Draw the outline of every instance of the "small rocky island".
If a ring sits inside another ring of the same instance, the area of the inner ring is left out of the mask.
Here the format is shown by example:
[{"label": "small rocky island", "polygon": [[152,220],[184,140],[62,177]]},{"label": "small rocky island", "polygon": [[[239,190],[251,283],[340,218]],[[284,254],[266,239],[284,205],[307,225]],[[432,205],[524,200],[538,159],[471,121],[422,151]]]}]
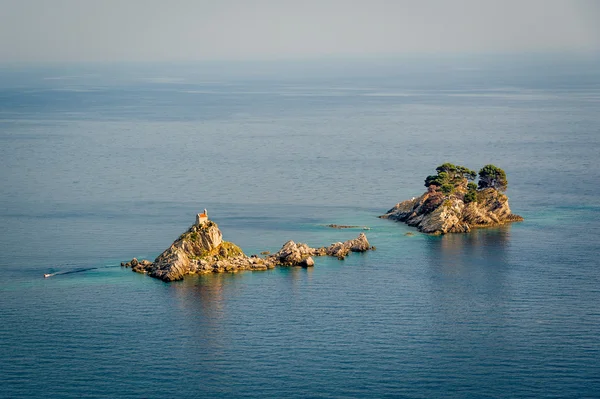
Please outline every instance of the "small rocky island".
[{"label": "small rocky island", "polygon": [[371,247],[364,233],[360,233],[356,239],[332,244],[328,247],[312,248],[305,244],[288,241],[276,254],[270,254],[263,258],[254,255],[247,257],[239,247],[231,242],[223,241],[221,232],[216,223],[208,219],[207,210],[197,215],[195,224],[173,242],[170,247],[158,256],[153,262],[146,260],[139,261],[135,258],[128,262],[123,262],[120,266],[131,267],[134,272],[144,273],[167,282],[181,280],[184,276],[192,274],[234,272],[245,270],[264,270],[271,269],[277,266],[293,266],[310,267],[314,266],[313,256],[334,256],[341,260],[351,252],[362,252],[375,249]]},{"label": "small rocky island", "polygon": [[[390,219],[403,222],[411,226],[415,226],[422,232],[436,235],[450,233],[462,233],[469,232],[472,228],[496,226],[510,222],[523,221],[522,217],[511,213],[507,196],[503,193],[508,187],[505,171],[493,165],[486,165],[478,173],[463,166],[445,163],[436,168],[437,174],[428,176],[425,180],[427,191],[421,196],[404,201],[397,204],[380,218]],[[473,182],[478,177],[478,183]]]}]

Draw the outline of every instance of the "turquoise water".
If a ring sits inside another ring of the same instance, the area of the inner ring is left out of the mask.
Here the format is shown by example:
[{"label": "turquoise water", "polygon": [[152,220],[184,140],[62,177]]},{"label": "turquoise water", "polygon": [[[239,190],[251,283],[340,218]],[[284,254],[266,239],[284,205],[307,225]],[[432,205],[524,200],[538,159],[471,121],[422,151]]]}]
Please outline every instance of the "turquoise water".
[{"label": "turquoise water", "polygon": [[[0,397],[392,397],[425,398],[599,397],[600,393],[600,269],[600,201],[596,165],[600,148],[600,69],[584,64],[482,64],[467,70],[444,65],[361,68],[272,74],[220,72],[193,66],[78,66],[0,70],[0,250]],[[191,277],[170,285],[118,267],[123,259],[155,257],[193,222],[195,213],[206,207],[227,239],[238,244],[249,254],[276,250],[289,239],[319,246],[356,237],[361,230],[336,230],[325,227],[328,223],[368,226],[367,235],[377,251],[349,256],[345,261],[318,257],[315,269],[289,269]],[[445,160],[474,168],[493,162],[507,171],[511,208],[526,222],[466,234],[431,238],[401,224],[376,218],[397,202],[422,193],[424,177]],[[74,272],[43,279],[45,272]]]}]

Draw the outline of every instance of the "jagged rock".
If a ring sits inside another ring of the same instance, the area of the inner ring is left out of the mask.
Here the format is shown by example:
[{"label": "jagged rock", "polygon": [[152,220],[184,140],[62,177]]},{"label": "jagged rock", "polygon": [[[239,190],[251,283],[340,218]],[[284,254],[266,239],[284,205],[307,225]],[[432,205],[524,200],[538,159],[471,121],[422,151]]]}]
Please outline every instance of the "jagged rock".
[{"label": "jagged rock", "polygon": [[306,258],[313,256],[333,256],[343,260],[350,252],[363,252],[372,249],[364,233],[360,233],[356,239],[331,244],[329,247],[311,248],[306,244],[297,244],[293,241],[289,241],[284,244],[280,251],[268,257],[268,258],[283,266],[301,266]]},{"label": "jagged rock", "polygon": [[464,192],[460,191],[450,195],[444,195],[440,192],[433,192],[429,191],[418,197],[397,204],[380,218],[396,220],[418,228],[422,232],[431,234],[462,233],[468,232],[473,228],[494,226],[510,222],[524,220],[519,216],[511,213],[507,196],[492,188],[488,188],[478,192],[478,201],[465,204],[464,199]]},{"label": "jagged rock", "polygon": [[221,247],[222,242],[222,234],[215,222],[207,221],[192,226],[187,232],[183,234],[166,250],[157,257],[153,264],[147,266],[146,271],[153,277],[159,278],[164,281],[173,281],[182,279],[186,275],[196,272],[198,264],[190,261],[215,254],[221,254],[221,252],[226,250]]},{"label": "jagged rock", "polygon": [[364,252],[370,249],[370,244],[365,234],[364,233],[360,233],[358,237],[355,239],[350,241],[350,250],[353,252]]},{"label": "jagged rock", "polygon": [[343,243],[339,242],[331,245],[325,249],[325,254],[330,256],[334,256],[340,258],[347,256],[349,252],[362,252],[366,251],[370,249],[370,245],[364,233],[360,233],[356,239],[350,240]]},{"label": "jagged rock", "polygon": [[293,241],[290,240],[284,244],[282,248],[275,254],[270,256],[270,257],[275,259],[280,265],[287,266],[295,266],[300,264],[306,258],[315,254],[315,250],[311,248],[306,244],[297,244]]},{"label": "jagged rock", "polygon": [[325,250],[325,254],[329,256],[334,256],[340,258],[342,258],[346,256],[350,251],[350,246],[348,246],[341,242],[337,242],[337,243],[332,244],[327,248]]},{"label": "jagged rock", "polygon": [[309,267],[313,267],[315,263],[312,257],[310,257],[303,259],[299,264],[300,266],[305,268]]},{"label": "jagged rock", "polygon": [[152,264],[152,263],[146,260],[139,262],[136,266],[132,266],[132,271],[139,273],[146,273],[147,271],[148,266]]},{"label": "jagged rock", "polygon": [[282,264],[292,263],[301,261],[301,255],[296,243],[291,240],[284,244],[280,251],[275,255]]}]

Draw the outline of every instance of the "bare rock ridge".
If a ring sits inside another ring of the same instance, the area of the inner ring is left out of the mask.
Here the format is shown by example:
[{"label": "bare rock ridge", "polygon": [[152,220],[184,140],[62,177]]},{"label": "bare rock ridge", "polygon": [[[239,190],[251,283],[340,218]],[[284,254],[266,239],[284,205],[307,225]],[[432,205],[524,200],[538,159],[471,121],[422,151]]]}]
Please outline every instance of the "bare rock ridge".
[{"label": "bare rock ridge", "polygon": [[371,247],[364,233],[360,233],[357,238],[350,241],[333,243],[328,247],[314,248],[310,248],[307,244],[299,243],[298,244],[291,240],[285,243],[281,249],[273,255],[269,255],[267,259],[273,260],[277,264],[283,266],[291,266],[302,265],[305,259],[309,259],[313,256],[334,256],[341,260],[351,252],[363,252],[375,248]]},{"label": "bare rock ridge", "polygon": [[432,234],[461,233],[469,232],[473,228],[498,226],[506,223],[524,220],[521,216],[512,214],[508,201],[508,197],[502,193],[508,187],[504,171],[492,165],[487,165],[479,171],[479,184],[468,182],[475,179],[476,173],[464,167],[446,163],[437,168],[438,174],[427,177],[425,181],[428,191],[419,197],[404,201],[397,204],[385,214],[379,217],[404,222],[411,226],[415,226],[422,232]]},{"label": "bare rock ridge", "polygon": [[375,248],[371,247],[364,233],[360,233],[356,239],[332,244],[328,247],[312,248],[305,244],[287,241],[277,253],[261,258],[255,255],[247,257],[240,248],[231,242],[223,241],[222,234],[217,225],[204,214],[199,214],[195,223],[152,262],[145,260],[139,261],[135,258],[128,262],[120,263],[125,267],[131,267],[133,271],[146,274],[164,281],[172,281],[181,280],[185,275],[205,273],[211,273],[234,272],[242,270],[264,270],[271,269],[277,266],[293,266],[310,267],[314,266],[313,256],[333,256],[343,259],[351,252],[363,252]]}]

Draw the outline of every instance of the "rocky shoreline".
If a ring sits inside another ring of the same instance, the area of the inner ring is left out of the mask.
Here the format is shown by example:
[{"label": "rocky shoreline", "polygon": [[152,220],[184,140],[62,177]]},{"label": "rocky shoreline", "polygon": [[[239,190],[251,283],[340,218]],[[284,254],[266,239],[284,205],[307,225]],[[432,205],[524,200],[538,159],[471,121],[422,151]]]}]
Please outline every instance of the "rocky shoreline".
[{"label": "rocky shoreline", "polygon": [[[399,221],[418,228],[420,232],[436,235],[451,233],[468,233],[474,228],[491,227],[524,220],[521,216],[512,213],[508,201],[508,197],[501,192],[506,189],[507,183],[504,171],[492,165],[487,165],[479,172],[480,181],[478,186],[468,180],[475,180],[475,172],[463,167],[446,163],[437,168],[438,175],[428,176],[425,182],[428,189],[423,195],[399,203],[383,215],[378,217]],[[495,173],[493,183],[482,183],[482,178],[489,179],[490,170]]]},{"label": "rocky shoreline", "polygon": [[120,263],[124,267],[129,267],[135,272],[144,273],[167,282],[181,280],[184,276],[193,274],[233,272],[245,270],[265,270],[274,268],[278,266],[287,267],[291,266],[312,267],[315,263],[313,257],[320,256],[334,256],[341,260],[345,258],[350,252],[363,252],[376,249],[369,244],[365,234],[361,232],[357,238],[343,242],[334,243],[327,247],[311,248],[306,244],[287,241],[278,252],[261,257],[256,255],[248,256],[236,245],[230,242],[223,241],[221,232],[215,222],[207,219],[201,220],[197,217],[196,223],[192,226],[152,262],[148,260],[139,260],[135,258],[130,261]]},{"label": "rocky shoreline", "polygon": [[401,202],[397,204],[387,212],[379,217],[385,219],[389,219],[406,223],[407,225],[417,227],[420,232],[436,235],[451,233],[469,233],[473,228],[492,227],[523,220],[521,216],[512,214],[509,206],[507,196],[491,190],[480,195],[485,200],[480,203],[472,203],[466,204],[459,198],[445,198],[430,193],[426,193],[419,197]]}]

